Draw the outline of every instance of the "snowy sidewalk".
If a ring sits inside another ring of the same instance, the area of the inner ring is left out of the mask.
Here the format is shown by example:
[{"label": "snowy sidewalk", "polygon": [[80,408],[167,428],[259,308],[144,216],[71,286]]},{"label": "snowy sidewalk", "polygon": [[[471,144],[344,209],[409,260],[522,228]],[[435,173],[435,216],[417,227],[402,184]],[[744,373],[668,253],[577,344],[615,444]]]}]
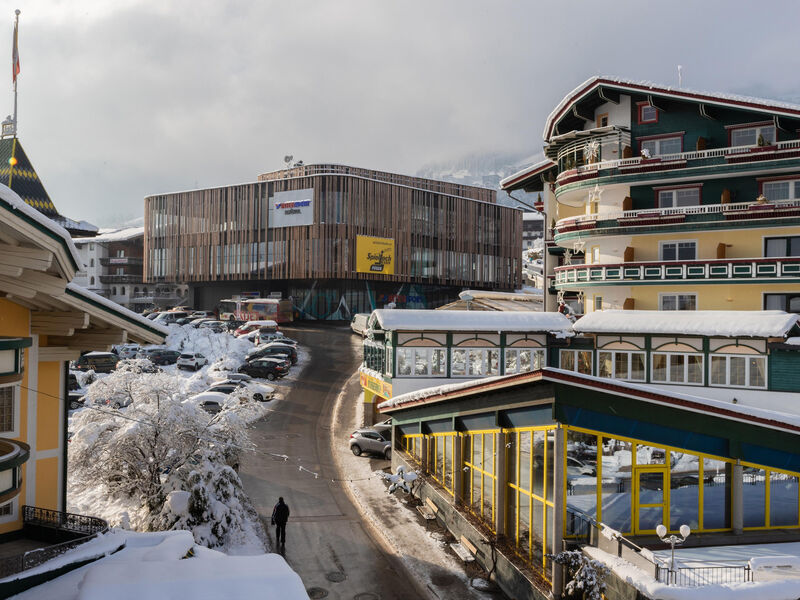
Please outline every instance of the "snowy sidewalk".
[{"label": "snowy sidewalk", "polygon": [[[446,533],[438,531],[428,531],[419,521],[416,512],[409,509],[400,500],[400,492],[390,496],[383,481],[374,475],[369,458],[352,456],[347,441],[350,433],[362,425],[363,412],[357,371],[344,387],[337,400],[332,419],[334,425],[332,454],[339,470],[354,481],[343,484],[348,494],[380,542],[391,552],[400,558],[414,580],[420,592],[433,599],[448,600],[477,599],[486,600],[501,598],[501,594],[494,595],[481,592],[471,587],[463,566],[456,558],[447,553]],[[339,425],[345,421],[350,425]]]}]

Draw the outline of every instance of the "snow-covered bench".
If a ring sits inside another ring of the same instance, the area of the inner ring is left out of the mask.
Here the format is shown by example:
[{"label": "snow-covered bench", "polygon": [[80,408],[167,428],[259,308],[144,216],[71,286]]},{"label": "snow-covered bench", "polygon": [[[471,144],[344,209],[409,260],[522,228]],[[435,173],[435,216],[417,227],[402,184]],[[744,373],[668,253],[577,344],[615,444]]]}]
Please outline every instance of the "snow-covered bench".
[{"label": "snow-covered bench", "polygon": [[417,506],[417,510],[423,517],[426,521],[426,526],[429,521],[435,520],[439,509],[437,505],[428,497],[423,505]]},{"label": "snow-covered bench", "polygon": [[464,536],[462,535],[459,542],[450,543],[451,548],[463,562],[467,563],[475,561],[475,555],[477,551],[476,547]]}]

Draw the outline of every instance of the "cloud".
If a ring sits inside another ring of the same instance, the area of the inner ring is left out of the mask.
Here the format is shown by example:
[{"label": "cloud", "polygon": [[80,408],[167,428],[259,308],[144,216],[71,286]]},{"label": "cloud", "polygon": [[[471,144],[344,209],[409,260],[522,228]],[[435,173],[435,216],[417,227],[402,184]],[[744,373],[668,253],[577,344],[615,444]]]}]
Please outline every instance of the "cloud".
[{"label": "cloud", "polygon": [[[602,6],[592,2],[535,2],[461,0],[388,2],[338,0],[313,2],[176,1],[168,2],[49,0],[23,7],[20,29],[19,133],[56,206],[67,215],[106,224],[140,215],[145,194],[255,180],[259,173],[282,167],[285,153],[307,162],[341,163],[412,174],[423,164],[489,151],[537,153],[542,147],[541,132],[545,118],[567,91],[595,73],[677,84],[676,65],[682,63],[686,87],[800,99],[800,84],[791,76],[800,61],[792,45],[795,28],[791,19],[774,19],[768,33],[753,24],[764,12],[743,1],[675,2],[668,5],[623,0]],[[0,48],[10,48],[13,11],[9,11],[8,26],[0,31]],[[771,14],[794,14],[793,3],[770,3]],[[6,114],[13,109],[9,79]]]}]

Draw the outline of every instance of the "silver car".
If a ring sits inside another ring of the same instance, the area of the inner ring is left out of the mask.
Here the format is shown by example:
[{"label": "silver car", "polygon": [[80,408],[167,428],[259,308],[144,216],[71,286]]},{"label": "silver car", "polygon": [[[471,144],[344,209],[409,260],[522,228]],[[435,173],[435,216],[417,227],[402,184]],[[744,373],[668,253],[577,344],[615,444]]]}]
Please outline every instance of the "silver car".
[{"label": "silver car", "polygon": [[370,428],[363,428],[357,430],[350,435],[350,448],[355,456],[360,456],[363,452],[367,452],[381,455],[388,460],[391,458],[391,446],[390,431],[383,432]]}]

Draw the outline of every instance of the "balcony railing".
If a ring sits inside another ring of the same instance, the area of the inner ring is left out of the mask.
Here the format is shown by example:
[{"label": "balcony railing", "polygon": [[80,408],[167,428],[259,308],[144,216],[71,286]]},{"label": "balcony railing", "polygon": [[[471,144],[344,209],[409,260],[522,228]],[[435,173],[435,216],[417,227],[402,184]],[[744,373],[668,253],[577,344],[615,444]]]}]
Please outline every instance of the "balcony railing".
[{"label": "balcony railing", "polygon": [[587,286],[606,283],[645,284],[656,282],[670,282],[674,283],[703,281],[720,283],[733,281],[744,283],[778,281],[800,281],[800,257],[780,257],[778,258],[751,258],[702,260],[674,262],[648,262],[593,265],[569,265],[555,268],[555,285],[557,289]]},{"label": "balcony railing", "polygon": [[143,258],[139,257],[104,257],[99,259],[101,266],[143,266]]},{"label": "balcony railing", "polygon": [[627,169],[637,170],[646,167],[648,171],[674,168],[690,161],[722,158],[727,162],[747,162],[781,158],[781,154],[789,153],[793,156],[798,153],[791,151],[800,149],[800,140],[787,140],[768,146],[738,146],[660,155],[647,159],[641,156],[611,160],[604,160],[579,166],[561,172],[557,178],[557,183],[563,183],[569,179],[598,175],[600,170],[619,169],[622,174]]},{"label": "balcony railing", "polygon": [[800,199],[782,200],[761,204],[749,202],[658,208],[586,214],[559,220],[556,224],[556,235],[560,235],[571,231],[607,227],[642,226],[684,221],[689,215],[717,215],[725,219],[764,218],[800,215]]},{"label": "balcony railing", "polygon": [[143,282],[143,278],[141,274],[123,274],[119,275],[102,275],[99,277],[101,284],[140,284]]},{"label": "balcony railing", "polygon": [[[63,539],[64,535],[74,537],[72,539],[15,555],[3,557],[0,561],[0,578],[7,577],[34,567],[60,555],[108,530],[107,522],[99,518],[35,507],[26,505],[22,507],[23,529],[35,528],[41,532],[49,530],[53,532],[53,539]],[[40,532],[36,538],[42,537]]]}]

